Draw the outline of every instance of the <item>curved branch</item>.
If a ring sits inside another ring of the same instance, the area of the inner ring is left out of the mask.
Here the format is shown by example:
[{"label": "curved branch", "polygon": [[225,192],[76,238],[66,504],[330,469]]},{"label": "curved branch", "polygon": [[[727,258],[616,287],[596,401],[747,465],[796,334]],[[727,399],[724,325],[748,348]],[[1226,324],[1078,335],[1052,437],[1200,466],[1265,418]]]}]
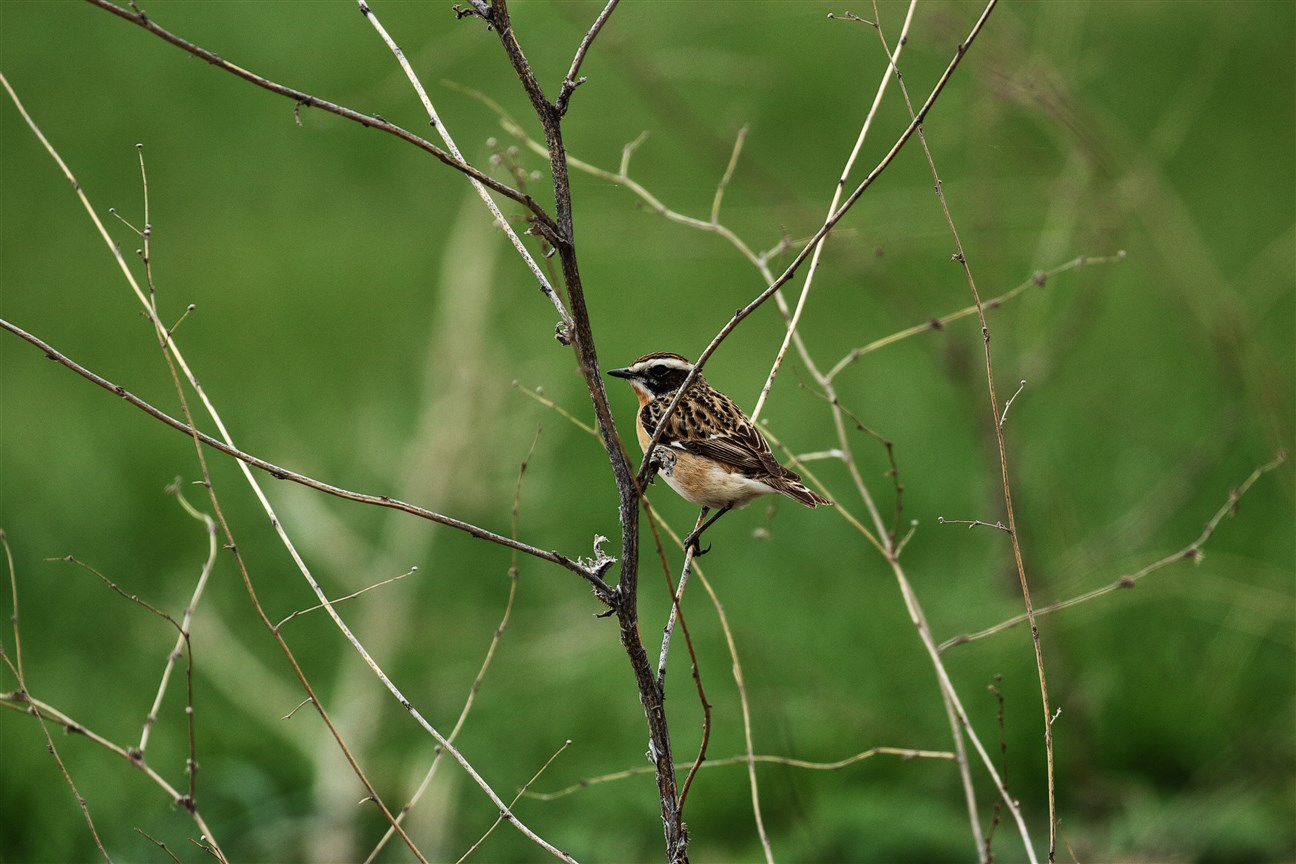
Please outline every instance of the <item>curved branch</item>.
[{"label": "curved branch", "polygon": [[463,521],[384,495],[378,496],[346,490],[281,467],[235,448],[172,417],[126,390],[78,364],[42,340],[8,321],[0,319],[0,329],[8,330],[41,350],[50,358],[183,434],[196,438],[204,444],[265,472],[277,479],[288,480],[318,491],[348,500],[397,510],[466,532],[471,535],[561,566],[581,576],[591,584],[600,600],[610,603],[614,592],[601,578],[601,573],[612,561],[603,558],[600,564],[589,566],[554,551],[543,550]]},{"label": "curved branch", "polygon": [[554,228],[554,220],[533,198],[491,177],[426,140],[377,116],[368,115],[272,81],[227,61],[214,52],[197,45],[159,26],[143,13],[123,8],[105,0],[86,0],[91,4],[136,25],[169,43],[219,68],[268,91],[294,100],[299,106],[316,107],[364,126],[388,133],[427,152],[446,164],[494,191],[524,206],[545,226]]}]

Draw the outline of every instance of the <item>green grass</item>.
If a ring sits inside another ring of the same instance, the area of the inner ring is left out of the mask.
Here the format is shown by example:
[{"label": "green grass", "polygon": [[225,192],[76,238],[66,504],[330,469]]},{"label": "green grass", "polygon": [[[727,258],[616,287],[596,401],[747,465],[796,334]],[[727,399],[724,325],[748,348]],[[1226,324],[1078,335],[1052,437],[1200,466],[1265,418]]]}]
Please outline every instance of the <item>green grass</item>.
[{"label": "green grass", "polygon": [[[1296,14],[1288,3],[1001,4],[924,126],[979,293],[989,299],[1080,255],[1126,257],[1061,273],[987,314],[1000,403],[1025,379],[1004,428],[1025,570],[1038,608],[1108,584],[1188,545],[1252,470],[1294,443],[1296,248]],[[394,496],[508,535],[519,467],[541,429],[520,490],[518,537],[541,548],[588,556],[595,533],[618,539],[614,483],[598,441],[514,387],[534,388],[587,424],[593,414],[572,354],[552,339],[555,314],[460,175],[394,139],[256,89],[87,4],[0,2],[0,67],[131,259],[140,240],[106,211],[143,222],[137,142],[148,164],[153,277],[166,321],[195,305],[176,338],[239,445],[264,459],[352,490]],[[1296,538],[1291,460],[1259,479],[1206,544],[1204,556],[1039,622],[1056,735],[1058,813],[1079,861],[1272,862],[1296,858],[1292,777],[1296,775]],[[506,801],[569,739],[573,742],[531,787],[541,793],[646,764],[644,715],[614,626],[574,574],[445,528],[262,478],[283,523],[325,591],[338,598],[418,566],[418,572],[338,608],[418,710],[443,733],[454,725],[506,606],[510,565],[519,568],[516,603],[458,744]],[[0,335],[0,524],[14,553],[25,673],[32,693],[123,748],[136,744],[175,631],[58,557],[72,554],[171,615],[181,615],[209,549],[203,529],[163,490],[179,476],[190,501],[209,511],[192,443],[6,334]],[[829,3],[622,3],[589,54],[564,127],[570,154],[615,172],[623,146],[647,130],[629,173],[670,208],[705,220],[740,127],[749,130],[719,218],[757,251],[814,233],[886,63],[874,32]],[[944,751],[954,746],[936,680],[886,562],[841,516],[869,520],[844,464],[831,458],[807,464],[840,505],[835,512],[762,501],[714,526],[703,568],[724,606],[746,682],[755,752],[830,763],[878,745]],[[309,705],[293,673],[257,619],[230,553],[221,550],[192,631],[199,808],[232,861],[362,861],[385,825]],[[1005,518],[980,331],[972,316],[862,356],[834,381],[842,405],[893,445],[903,490],[902,531],[918,523],[901,561],[938,641],[988,627],[1023,611],[1007,535],[937,521]],[[148,323],[65,180],[6,97],[0,109],[0,316],[175,416],[181,408]],[[722,238],[665,221],[606,179],[572,175],[578,252],[603,368],[657,349],[696,356],[764,281]],[[832,233],[799,330],[820,370],[874,340],[968,306],[970,295],[916,138]],[[777,861],[968,861],[975,853],[958,773],[949,761],[878,756],[832,772],[759,764],[761,811]],[[258,74],[432,135],[393,57],[350,3],[213,4],[149,2],[150,18]],[[1049,840],[1039,680],[1024,625],[944,653],[952,683],[1023,812],[1039,855]],[[428,768],[435,747],[318,611],[285,624],[283,634],[385,803],[399,809]],[[490,166],[488,138],[515,145],[491,110],[445,81],[482,91],[539,134],[495,36],[441,4],[376,4],[471,163]],[[0,714],[0,861],[92,860],[98,851],[34,719],[6,710]],[[113,860],[170,860],[138,828],[188,861],[205,860],[192,819],[128,762],[55,726],[52,737]],[[520,819],[581,861],[660,861],[662,822],[649,774],[517,805]],[[316,603],[234,465],[210,453],[214,487],[265,611],[274,622]],[[686,811],[694,861],[761,860],[746,769],[719,765],[697,775]],[[444,763],[407,825],[428,860],[455,860],[491,826],[498,813],[456,764]],[[743,716],[718,615],[696,580],[684,605],[712,715],[710,759],[744,752]],[[555,89],[601,3],[514,2],[515,31],[545,87]],[[795,454],[838,447],[830,410],[793,350],[761,415]],[[772,302],[743,323],[707,364],[707,379],[751,409],[784,331]],[[901,66],[914,101],[923,99],[981,9],[965,4],[920,5]],[[666,692],[677,757],[696,755],[703,724],[684,641],[676,635]],[[174,678],[145,758],[170,784],[186,785],[183,677]],[[650,543],[641,570],[641,634],[654,659],[670,601]],[[872,437],[849,430],[851,452],[884,518],[896,504],[885,451]],[[872,168],[908,120],[893,84],[850,182]],[[544,853],[502,824],[473,860],[532,861]],[[696,514],[659,482],[649,491],[655,512],[684,534]],[[528,191],[550,207],[544,160],[520,148]],[[1025,860],[1014,826],[1002,821],[992,839],[996,860]],[[989,824],[997,793],[974,763],[980,823]],[[620,433],[630,431],[633,395],[609,382]],[[884,3],[880,20],[893,41],[905,6]],[[1003,732],[988,688],[1002,675]],[[380,860],[410,860],[397,841]]]}]

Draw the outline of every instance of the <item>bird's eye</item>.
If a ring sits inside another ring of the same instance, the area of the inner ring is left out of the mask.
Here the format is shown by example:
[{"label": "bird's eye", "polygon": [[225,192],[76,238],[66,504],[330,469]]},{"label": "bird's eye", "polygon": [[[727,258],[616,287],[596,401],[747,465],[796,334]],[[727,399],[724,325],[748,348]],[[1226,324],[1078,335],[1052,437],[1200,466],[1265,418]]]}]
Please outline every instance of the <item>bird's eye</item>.
[{"label": "bird's eye", "polygon": [[660,379],[667,373],[667,366],[660,364],[649,367],[649,373],[652,377]]}]

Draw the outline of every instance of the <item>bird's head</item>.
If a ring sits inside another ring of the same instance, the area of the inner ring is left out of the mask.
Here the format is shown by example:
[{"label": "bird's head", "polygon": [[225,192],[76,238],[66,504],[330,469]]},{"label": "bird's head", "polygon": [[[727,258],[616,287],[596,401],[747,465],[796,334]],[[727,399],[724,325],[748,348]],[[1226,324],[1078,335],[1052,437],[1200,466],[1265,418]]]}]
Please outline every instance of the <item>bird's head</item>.
[{"label": "bird's head", "polygon": [[[634,389],[642,404],[663,396],[671,396],[680,388],[688,374],[693,370],[693,364],[680,355],[666,352],[646,354],[627,367],[609,370],[607,374],[626,379]],[[702,379],[700,375],[694,380],[700,383]]]}]

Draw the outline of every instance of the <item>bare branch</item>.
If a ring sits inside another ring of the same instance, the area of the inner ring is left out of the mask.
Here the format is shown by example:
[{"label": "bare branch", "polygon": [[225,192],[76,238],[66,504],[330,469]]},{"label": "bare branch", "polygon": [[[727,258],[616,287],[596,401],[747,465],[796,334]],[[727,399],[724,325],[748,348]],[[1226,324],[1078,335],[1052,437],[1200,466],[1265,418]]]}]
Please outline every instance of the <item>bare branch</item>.
[{"label": "bare branch", "polygon": [[336,605],[353,599],[373,590],[398,581],[416,573],[420,569],[416,566],[403,573],[367,586],[337,599],[328,600],[328,604],[322,603],[294,611],[274,625],[274,629],[278,630],[291,621],[301,616],[324,608],[328,605]]},{"label": "bare branch", "polygon": [[[1262,475],[1275,469],[1286,461],[1286,451],[1280,451],[1273,460],[1255,468],[1241,485],[1231,490],[1227,500],[1210,519],[1199,536],[1186,546],[1132,573],[1122,576],[1113,582],[1080,595],[1045,606],[1035,610],[1036,618],[1079,605],[1110,593],[1133,587],[1146,576],[1182,561],[1200,562],[1203,555],[1202,548],[1224,518],[1233,514],[1241,498]],[[939,644],[939,650],[943,652],[953,647],[981,639],[1014,627],[1028,620],[1026,614],[1020,614],[983,630],[954,637]]]},{"label": "bare branch", "polygon": [[981,527],[993,528],[1004,532],[1010,535],[1014,532],[1000,521],[991,523],[980,520],[959,520],[947,519],[942,516],[937,517],[938,524],[950,524],[965,525],[970,528]]},{"label": "bare branch", "polygon": [[[655,433],[646,447],[646,453],[651,453],[658,443],[670,417],[677,408],[682,396],[701,372],[705,363],[734,329],[789,281],[821,241],[850,210],[863,194],[892,162],[900,151],[919,128],[987,21],[998,0],[989,0],[967,37],[959,45],[954,56],[922,106],[890,149],[833,214],[829,216],[778,278],[745,306],[739,309],[699,355],[688,375],[660,420]],[[646,455],[638,472],[639,486],[646,485],[651,467]]]},{"label": "bare branch", "polygon": [[[179,807],[185,799],[184,794],[175,788],[143,759],[128,749],[112,742],[48,703],[32,696],[25,689],[15,693],[0,694],[0,704],[14,707],[37,718],[44,725],[47,719],[57,723],[65,733],[79,735],[114,754],[139,769]],[[220,862],[226,861],[196,805],[185,808]]]},{"label": "bare branch", "polygon": [[272,81],[225,60],[218,55],[166,30],[154,22],[142,12],[126,9],[105,0],[86,0],[91,4],[134,24],[175,46],[217,67],[261,88],[293,100],[298,106],[315,107],[357,123],[366,128],[372,128],[390,134],[427,152],[446,164],[527,208],[544,224],[552,226],[552,219],[535,200],[489,176],[424,139],[379,117],[362,113]]},{"label": "bare branch", "polygon": [[[31,129],[63,171],[113,255],[136,296],[141,301],[158,336],[161,349],[188,423],[176,421],[154,408],[155,416],[187,431],[194,443],[212,505],[259,618],[275,639],[353,771],[390,824],[394,826],[417,859],[426,860],[410,837],[397,823],[326,712],[287,643],[278,635],[256,596],[251,579],[219,505],[200,444],[216,441],[197,431],[176,367],[181,369],[223,437],[226,452],[237,450],[220,416],[157,315],[156,306],[145,295],[71,171],[25,109],[2,74],[0,80]],[[572,863],[571,856],[549,843],[510,813],[499,796],[458,749],[449,743],[389,678],[332,606],[294,545],[245,459],[238,465],[276,533],[309,586],[324,605],[333,623],[383,686],[396,699],[404,710],[457,761],[462,768],[519,832],[556,857]],[[109,389],[127,399],[125,388],[109,385]],[[5,322],[0,322],[13,333],[23,332]],[[602,569],[590,573],[601,583]],[[546,560],[563,558],[555,553],[547,553]],[[596,555],[595,566],[604,567],[606,563]],[[138,408],[148,404],[132,396]],[[29,342],[35,337],[25,334]]]},{"label": "bare branch", "polygon": [[[12,606],[11,618],[16,656],[12,660],[0,645],[0,655],[17,680],[19,688],[18,692],[0,695],[0,703],[11,705],[36,718],[46,740],[46,748],[53,757],[78,804],[96,846],[106,861],[111,862],[111,858],[102,843],[85,799],[81,794],[58,750],[50,731],[47,718],[61,724],[66,732],[81,732],[87,734],[83,727],[66,720],[64,715],[32,696],[22,659],[17,579],[12,550],[4,531],[0,529],[0,543],[4,550],[11,590]],[[171,787],[157,774],[143,764],[142,754],[138,757],[115,745],[109,745],[115,752],[144,769],[171,795],[172,801],[179,805],[188,800],[186,807],[207,837],[211,837],[199,814],[191,796],[184,796]],[[211,841],[220,862],[225,860],[215,841]]]},{"label": "bare branch", "polygon": [[597,573],[560,553],[540,549],[479,527],[387,496],[379,496],[349,491],[278,466],[235,448],[168,415],[128,391],[81,366],[39,338],[0,318],[0,327],[18,336],[41,350],[52,359],[167,425],[210,447],[269,474],[276,479],[288,480],[318,491],[348,500],[396,510],[463,531],[475,537],[557,564],[589,581],[601,598],[611,598],[612,590]]},{"label": "bare branch", "polygon": [[[562,344],[569,344],[572,321],[560,298],[539,266],[503,215],[483,184],[476,178],[469,174],[469,180],[494,218],[495,222],[504,232],[537,281],[541,292],[548,298],[560,317],[556,335]],[[424,106],[432,125],[436,128],[452,157],[461,162],[466,162],[434,107],[425,89],[400,48],[373,13],[365,0],[358,0],[360,11],[375,29],[396,58]]]},{"label": "bare branch", "polygon": [[[552,754],[549,758],[531,777],[520,789],[509,804],[510,810],[524,796],[529,788],[557,758],[571,745],[572,741],[568,738],[559,749]],[[503,811],[481,837],[457,860],[455,864],[461,864],[483,843],[506,816],[508,811]]]},{"label": "bare branch", "polygon": [[1027,383],[1025,379],[1021,379],[1018,390],[1005,402],[998,423],[1001,429],[1006,422],[1006,417],[1009,410],[1014,401],[1023,391]]},{"label": "bare branch", "polygon": [[736,137],[729,161],[718,185],[713,199],[710,218],[712,225],[718,224],[721,205],[724,195],[733,177],[748,132],[748,128],[745,124],[739,131]]},{"label": "bare branch", "polygon": [[506,0],[493,0],[484,16],[496,33],[544,131],[556,206],[557,231],[551,239],[561,264],[574,324],[572,341],[594,410],[599,433],[617,486],[619,523],[621,528],[621,569],[614,600],[609,604],[617,619],[620,639],[634,674],[649,733],[649,758],[654,761],[668,861],[674,864],[686,863],[688,836],[682,819],[663,695],[638,630],[639,503],[649,475],[646,467],[637,475],[631,467],[615,427],[598,358],[576,254],[568,162],[561,126],[562,115],[546,98],[514,33]]},{"label": "bare branch", "polygon": [[[792,314],[788,318],[785,334],[751,415],[753,422],[758,418],[796,331],[811,289],[827,237],[826,233],[815,245],[802,287]],[[837,208],[846,185],[892,77],[885,73],[881,79],[852,149],[839,176],[827,212],[831,215]],[[916,0],[911,0],[894,53],[889,58],[892,64],[896,63],[907,41],[907,36],[917,5]]]},{"label": "bare branch", "polygon": [[[897,64],[892,61],[891,66],[913,121],[918,124],[918,136],[935,185],[935,192],[956,250],[954,258],[961,266],[976,306],[982,332],[987,386],[991,417],[994,421],[1007,526],[1001,526],[1009,535],[1026,612],[1031,622],[1031,634],[1045,725],[1044,730],[1050,839],[1047,856],[1050,864],[1055,860],[1057,819],[1056,802],[1055,766],[1049,695],[1042,647],[1038,628],[1035,623],[1032,600],[1016,524],[1011,490],[1006,446],[996,392],[989,331],[981,298],[943,190],[943,186],[921,123],[927,106],[915,114],[903,77]],[[1002,794],[1018,823],[1028,857],[1033,861],[1035,857],[1019,810],[1001,787]],[[927,647],[934,657],[939,656],[927,633]],[[877,33],[885,50],[887,43],[881,28],[877,27]],[[988,12],[997,0],[991,0]],[[875,18],[878,6],[874,0]]]},{"label": "bare branch", "polygon": [[[773,764],[806,770],[827,771],[837,771],[880,755],[895,755],[906,761],[917,759],[954,760],[954,754],[950,752],[879,746],[833,762],[818,762],[783,756],[766,754],[747,755],[743,754],[706,762],[703,767],[707,769],[752,764]],[[575,784],[548,793],[527,792],[525,797],[543,801],[550,801],[571,795],[593,786],[643,775],[652,771],[651,766],[642,766],[585,779]]]},{"label": "bare branch", "polygon": [[560,117],[566,114],[571,96],[575,89],[585,81],[585,77],[577,77],[585,56],[593,42],[618,4],[619,0],[609,0],[579,45],[569,70],[565,77],[553,108]]},{"label": "bare branch", "polygon": [[[951,313],[937,317],[873,341],[848,353],[827,374],[828,379],[834,378],[849,365],[864,355],[919,334],[943,329],[952,322],[977,314],[978,306],[974,303]],[[1097,263],[1113,263],[1125,260],[1126,253],[1121,250],[1114,254],[1103,256],[1079,256],[1049,270],[1036,273],[1015,287],[999,296],[983,301],[981,309],[989,310],[995,309],[1033,287],[1043,287],[1052,277],[1071,270]]]}]

